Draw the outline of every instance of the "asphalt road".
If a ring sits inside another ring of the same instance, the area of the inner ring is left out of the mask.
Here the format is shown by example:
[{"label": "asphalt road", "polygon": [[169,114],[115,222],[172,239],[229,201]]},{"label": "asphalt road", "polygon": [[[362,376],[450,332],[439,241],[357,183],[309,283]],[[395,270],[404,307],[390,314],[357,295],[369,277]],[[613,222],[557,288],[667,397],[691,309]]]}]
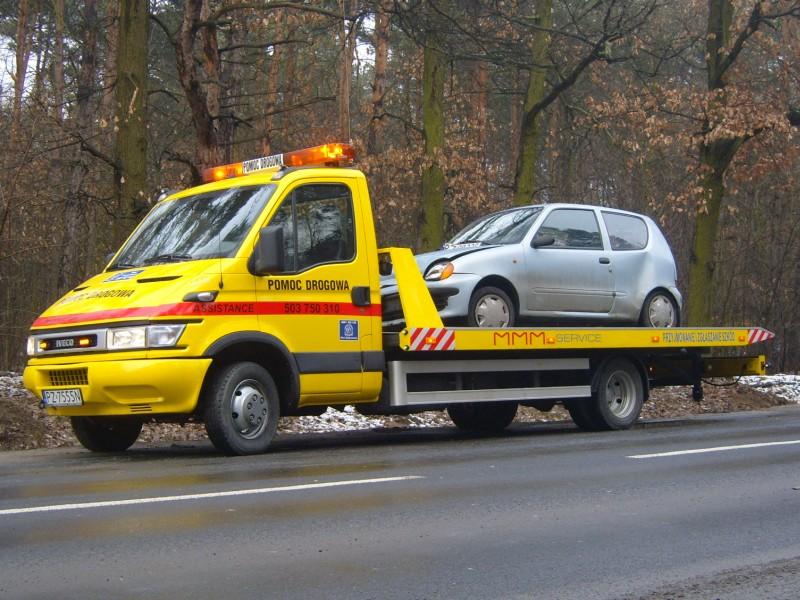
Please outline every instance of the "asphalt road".
[{"label": "asphalt road", "polygon": [[240,598],[355,599],[423,598],[698,599],[797,598],[800,594],[800,406],[762,412],[710,416],[675,422],[646,423],[626,432],[581,434],[567,424],[515,425],[502,437],[472,438],[449,429],[292,436],[280,439],[270,455],[236,458],[218,457],[207,444],[139,447],[119,456],[98,456],[78,449],[0,453],[0,598],[147,598],[236,599]]}]

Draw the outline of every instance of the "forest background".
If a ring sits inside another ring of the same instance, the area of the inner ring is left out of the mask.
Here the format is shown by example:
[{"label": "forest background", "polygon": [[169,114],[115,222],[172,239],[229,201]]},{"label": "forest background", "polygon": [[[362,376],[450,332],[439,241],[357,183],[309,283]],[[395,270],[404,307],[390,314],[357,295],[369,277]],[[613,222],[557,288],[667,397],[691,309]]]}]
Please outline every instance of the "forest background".
[{"label": "forest background", "polygon": [[592,203],[649,213],[661,224],[679,263],[679,285],[687,302],[684,323],[761,325],[778,333],[766,351],[776,371],[800,370],[800,131],[800,0],[313,0],[241,2],[230,0],[0,0],[0,132],[0,370],[21,367],[29,324],[52,301],[104,266],[104,257],[121,242],[162,191],[196,184],[204,167],[332,141],[353,140],[371,187],[380,243],[430,250],[478,215],[515,204],[555,201]]}]

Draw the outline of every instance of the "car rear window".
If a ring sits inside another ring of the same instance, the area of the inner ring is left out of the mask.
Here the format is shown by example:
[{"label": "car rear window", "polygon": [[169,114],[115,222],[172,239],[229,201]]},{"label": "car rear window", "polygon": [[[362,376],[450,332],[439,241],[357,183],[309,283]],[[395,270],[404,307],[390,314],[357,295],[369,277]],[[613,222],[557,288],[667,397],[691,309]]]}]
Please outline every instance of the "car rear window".
[{"label": "car rear window", "polygon": [[637,250],[644,249],[648,242],[648,232],[646,224],[643,219],[633,216],[607,212],[602,213],[609,236],[612,250]]}]

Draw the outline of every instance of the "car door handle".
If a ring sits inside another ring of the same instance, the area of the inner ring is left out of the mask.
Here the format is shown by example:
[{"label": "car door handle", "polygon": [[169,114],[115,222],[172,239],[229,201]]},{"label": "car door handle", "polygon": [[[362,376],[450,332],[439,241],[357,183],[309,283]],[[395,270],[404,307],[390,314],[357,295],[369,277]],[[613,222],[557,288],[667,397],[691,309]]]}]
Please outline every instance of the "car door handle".
[{"label": "car door handle", "polygon": [[610,259],[606,257],[600,257],[599,259],[599,263],[602,264],[610,264]]},{"label": "car door handle", "polygon": [[367,286],[354,286],[351,291],[351,295],[352,303],[356,306],[363,307],[367,306],[371,306],[370,292],[370,288]]}]

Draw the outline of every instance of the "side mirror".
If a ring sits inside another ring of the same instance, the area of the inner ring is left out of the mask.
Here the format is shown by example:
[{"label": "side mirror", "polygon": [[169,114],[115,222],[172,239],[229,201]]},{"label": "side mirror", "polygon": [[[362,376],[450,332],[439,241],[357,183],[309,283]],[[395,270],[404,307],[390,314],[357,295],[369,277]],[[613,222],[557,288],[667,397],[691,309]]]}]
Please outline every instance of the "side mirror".
[{"label": "side mirror", "polygon": [[248,269],[251,274],[258,276],[266,275],[272,273],[277,273],[285,271],[285,261],[283,237],[283,226],[269,226],[260,230],[259,236],[253,251],[248,261]]},{"label": "side mirror", "polygon": [[552,236],[545,236],[539,237],[537,234],[534,238],[531,244],[533,248],[537,248],[554,245],[555,243],[555,238]]}]

